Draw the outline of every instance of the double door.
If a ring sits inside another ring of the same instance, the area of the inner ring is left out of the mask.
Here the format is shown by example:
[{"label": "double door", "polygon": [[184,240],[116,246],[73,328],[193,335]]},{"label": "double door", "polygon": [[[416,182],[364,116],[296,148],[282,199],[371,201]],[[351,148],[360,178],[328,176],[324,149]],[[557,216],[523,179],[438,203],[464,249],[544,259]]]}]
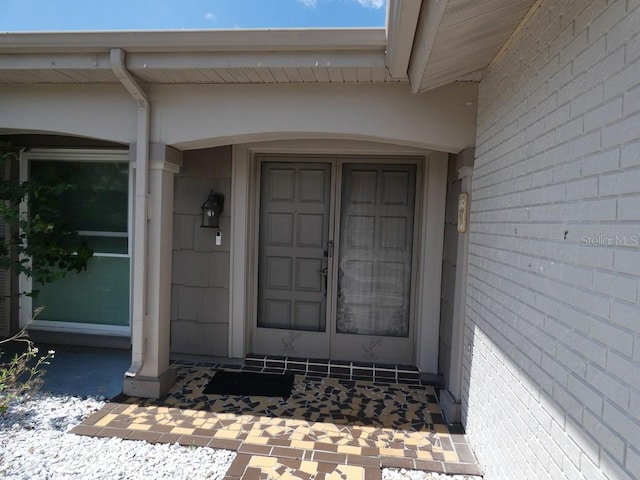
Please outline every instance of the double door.
[{"label": "double door", "polygon": [[416,163],[379,163],[337,159],[329,161],[261,161],[260,168],[259,236],[256,321],[252,333],[252,348],[255,353],[289,356],[389,363],[412,363],[414,350],[412,304],[414,245],[414,221],[417,168]]}]

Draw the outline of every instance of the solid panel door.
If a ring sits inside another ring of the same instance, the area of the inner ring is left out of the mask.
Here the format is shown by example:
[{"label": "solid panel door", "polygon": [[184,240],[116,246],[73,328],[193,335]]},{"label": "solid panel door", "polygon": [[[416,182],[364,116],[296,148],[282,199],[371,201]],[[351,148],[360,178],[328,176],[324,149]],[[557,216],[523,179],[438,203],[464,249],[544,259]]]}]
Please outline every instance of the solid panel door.
[{"label": "solid panel door", "polygon": [[263,162],[261,168],[261,187],[259,241],[257,325],[253,337],[253,350],[257,353],[297,356],[329,356],[329,337],[326,326],[328,249],[330,212],[331,163],[297,163]]}]

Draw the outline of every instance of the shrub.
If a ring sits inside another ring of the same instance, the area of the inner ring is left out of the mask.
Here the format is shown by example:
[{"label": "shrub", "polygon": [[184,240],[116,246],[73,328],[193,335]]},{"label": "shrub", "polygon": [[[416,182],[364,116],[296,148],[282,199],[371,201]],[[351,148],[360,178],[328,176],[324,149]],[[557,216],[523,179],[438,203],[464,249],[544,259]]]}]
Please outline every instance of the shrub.
[{"label": "shrub", "polygon": [[[0,341],[0,414],[4,414],[13,400],[25,400],[37,393],[43,382],[43,365],[48,365],[50,359],[54,358],[54,351],[50,350],[42,356],[38,349],[29,338],[26,327],[11,337]],[[25,343],[26,348],[24,352],[14,354],[6,363],[3,358],[5,354],[2,350],[2,346],[11,342]]]}]

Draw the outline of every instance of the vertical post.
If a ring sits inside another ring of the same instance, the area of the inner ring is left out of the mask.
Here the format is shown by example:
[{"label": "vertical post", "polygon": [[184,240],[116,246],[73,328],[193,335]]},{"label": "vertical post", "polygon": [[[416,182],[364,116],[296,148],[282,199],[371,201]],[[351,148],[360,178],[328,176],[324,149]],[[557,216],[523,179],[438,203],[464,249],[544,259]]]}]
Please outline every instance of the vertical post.
[{"label": "vertical post", "polygon": [[423,194],[422,235],[422,243],[420,255],[421,271],[420,291],[417,312],[418,323],[417,340],[417,365],[422,373],[429,374],[438,374],[438,350],[440,315],[440,300],[442,273],[442,258],[444,235],[448,154],[441,152],[432,152],[428,158],[428,174],[425,179],[426,187]]},{"label": "vertical post", "polygon": [[[469,238],[469,221],[467,216],[467,228],[465,233],[458,233],[458,240],[456,256],[456,267],[451,346],[451,356],[448,375],[444,376],[449,380],[446,388],[441,390],[441,408],[448,422],[458,424],[461,420],[462,370],[464,350],[464,329],[466,309],[466,293],[468,266]],[[456,168],[458,177],[461,181],[461,193],[467,193],[467,211],[470,211],[473,167],[475,154],[475,149],[471,148],[462,151],[456,158]]]},{"label": "vertical post", "polygon": [[147,309],[142,367],[135,376],[125,378],[124,393],[128,395],[150,398],[160,398],[175,382],[175,372],[169,368],[169,349],[172,255],[174,175],[178,172],[182,162],[181,152],[160,144],[151,144],[149,168],[148,229],[146,256],[147,260],[146,277],[146,287]]}]

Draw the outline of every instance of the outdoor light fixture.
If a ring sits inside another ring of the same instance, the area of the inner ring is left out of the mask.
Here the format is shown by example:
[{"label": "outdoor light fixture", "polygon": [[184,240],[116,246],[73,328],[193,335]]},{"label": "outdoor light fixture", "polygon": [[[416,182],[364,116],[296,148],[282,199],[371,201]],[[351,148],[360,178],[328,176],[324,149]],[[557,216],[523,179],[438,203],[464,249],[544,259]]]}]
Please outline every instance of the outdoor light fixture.
[{"label": "outdoor light fixture", "polygon": [[215,194],[211,191],[206,201],[201,205],[202,215],[201,227],[208,228],[219,228],[219,224],[220,216],[223,211],[224,201],[224,196],[220,194]]}]

